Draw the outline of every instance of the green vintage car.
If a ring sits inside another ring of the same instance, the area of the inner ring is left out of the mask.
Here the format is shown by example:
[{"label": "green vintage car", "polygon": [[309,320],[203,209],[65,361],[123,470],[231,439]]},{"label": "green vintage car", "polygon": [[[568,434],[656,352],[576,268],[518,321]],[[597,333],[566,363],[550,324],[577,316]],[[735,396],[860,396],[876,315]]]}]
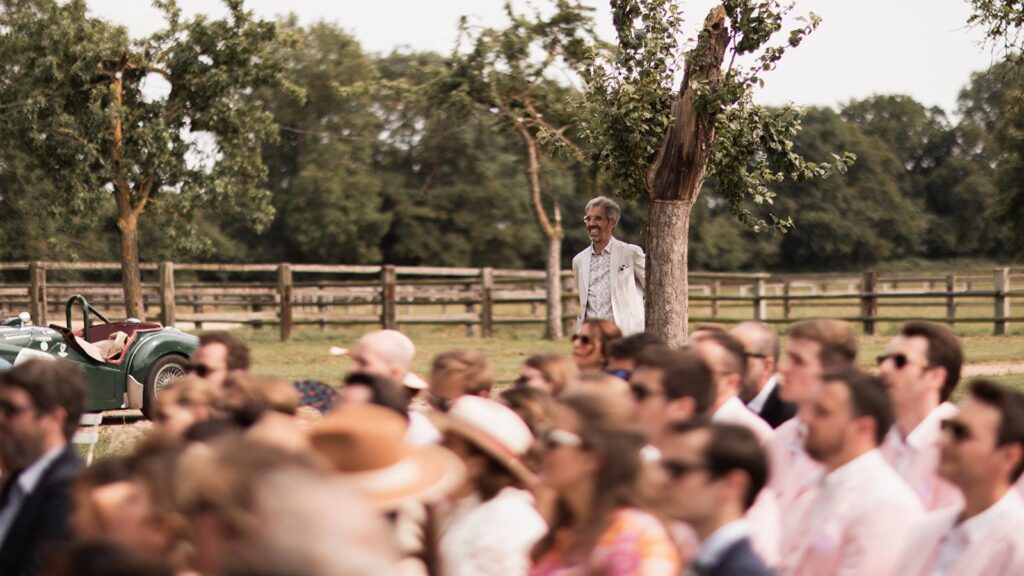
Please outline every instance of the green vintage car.
[{"label": "green vintage car", "polygon": [[[66,303],[66,327],[52,324],[48,327],[33,326],[26,312],[0,323],[0,358],[15,365],[31,358],[63,358],[82,366],[89,387],[88,410],[140,409],[147,418],[152,416],[156,396],[163,387],[186,372],[189,356],[198,348],[198,338],[161,324],[133,319],[113,322],[89,305],[82,295],[74,295]],[[77,307],[84,324],[77,330],[71,330],[72,320]]]}]

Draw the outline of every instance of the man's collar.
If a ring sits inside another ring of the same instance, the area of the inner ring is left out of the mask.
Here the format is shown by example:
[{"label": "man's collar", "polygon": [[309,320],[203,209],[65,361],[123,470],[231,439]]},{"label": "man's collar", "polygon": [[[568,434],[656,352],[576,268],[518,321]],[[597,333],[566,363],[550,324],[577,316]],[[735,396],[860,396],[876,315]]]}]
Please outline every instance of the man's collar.
[{"label": "man's collar", "polygon": [[610,254],[612,245],[617,241],[613,236],[606,245],[602,252],[598,252],[594,244],[591,244],[591,252],[596,255],[598,254],[605,253]]},{"label": "man's collar", "polygon": [[763,410],[768,398],[776,387],[778,382],[778,375],[772,375],[759,392],[747,405],[752,411],[759,414]]},{"label": "man's collar", "polygon": [[52,448],[44,454],[19,474],[17,481],[26,495],[32,493],[38,484],[48,467],[59,457],[66,447],[66,445],[61,445]]},{"label": "man's collar", "polygon": [[703,541],[694,561],[699,567],[708,568],[716,566],[721,560],[723,555],[736,544],[750,535],[750,528],[747,520],[736,520],[721,527],[710,535]]}]

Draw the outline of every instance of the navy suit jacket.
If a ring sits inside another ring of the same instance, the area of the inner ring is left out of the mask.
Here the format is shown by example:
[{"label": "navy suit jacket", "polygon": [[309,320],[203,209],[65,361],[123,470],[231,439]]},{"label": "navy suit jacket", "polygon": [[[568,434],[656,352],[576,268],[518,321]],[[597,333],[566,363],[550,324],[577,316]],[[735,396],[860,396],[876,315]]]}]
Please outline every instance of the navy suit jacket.
[{"label": "navy suit jacket", "polygon": [[774,572],[768,568],[760,557],[753,550],[748,538],[744,538],[731,546],[723,553],[716,565],[702,568],[697,572],[703,576],[775,576]]},{"label": "navy suit jacket", "polygon": [[780,386],[776,385],[769,396],[766,400],[759,415],[773,428],[777,428],[783,423],[793,417],[796,413],[796,405],[782,400],[780,396]]},{"label": "navy suit jacket", "polygon": [[[45,470],[34,490],[23,502],[8,531],[5,539],[0,545],[0,573],[4,576],[31,576],[39,573],[47,556],[47,552],[53,545],[69,540],[71,536],[68,520],[73,506],[70,486],[83,464],[73,446],[69,444]],[[6,482],[15,481],[17,477],[7,477]]]}]

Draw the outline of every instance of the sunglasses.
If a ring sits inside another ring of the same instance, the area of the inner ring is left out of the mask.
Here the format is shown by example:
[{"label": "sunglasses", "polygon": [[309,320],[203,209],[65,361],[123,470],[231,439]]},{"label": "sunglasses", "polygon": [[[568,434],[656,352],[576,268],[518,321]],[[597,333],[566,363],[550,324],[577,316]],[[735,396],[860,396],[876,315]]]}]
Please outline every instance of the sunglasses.
[{"label": "sunglasses", "polygon": [[559,448],[573,448],[580,449],[586,446],[583,438],[576,434],[565,430],[556,428],[548,431],[544,436],[544,447],[549,450],[553,450]]},{"label": "sunglasses", "polygon": [[427,403],[440,412],[448,412],[455,401],[436,396],[428,392],[426,398]]},{"label": "sunglasses", "polygon": [[188,373],[192,373],[201,378],[205,378],[218,370],[209,367],[208,365],[192,363],[188,365],[187,370]]},{"label": "sunglasses", "polygon": [[971,431],[966,425],[959,421],[951,419],[945,419],[940,424],[941,430],[948,432],[951,434],[955,442],[960,443],[964,442],[972,438],[973,435]]},{"label": "sunglasses", "polygon": [[632,373],[628,370],[621,369],[617,370],[609,370],[607,373],[614,376],[624,380],[628,381]]},{"label": "sunglasses", "polygon": [[648,398],[654,396],[663,396],[664,392],[662,391],[652,390],[640,384],[634,383],[630,383],[629,386],[631,392],[634,398],[637,402],[642,402]]},{"label": "sunglasses", "polygon": [[576,334],[571,337],[571,342],[575,343],[575,342],[579,341],[582,345],[586,346],[591,344],[595,341],[591,337],[584,335]]},{"label": "sunglasses", "polygon": [[[900,353],[894,354],[885,354],[877,356],[876,359],[877,365],[880,366],[888,359],[892,359],[894,366],[898,369],[902,369],[911,363],[908,357],[904,354]],[[926,369],[933,367],[931,366],[921,366]]]},{"label": "sunglasses", "polygon": [[699,471],[708,469],[708,465],[702,462],[675,460],[662,460],[660,464],[668,477],[673,481],[677,481],[690,474]]},{"label": "sunglasses", "polygon": [[748,358],[768,359],[768,355],[764,353],[756,352],[744,352],[744,356]]},{"label": "sunglasses", "polygon": [[2,412],[6,418],[12,418],[17,416],[22,413],[32,409],[32,406],[23,406],[15,404],[7,400],[0,400],[0,412]]}]

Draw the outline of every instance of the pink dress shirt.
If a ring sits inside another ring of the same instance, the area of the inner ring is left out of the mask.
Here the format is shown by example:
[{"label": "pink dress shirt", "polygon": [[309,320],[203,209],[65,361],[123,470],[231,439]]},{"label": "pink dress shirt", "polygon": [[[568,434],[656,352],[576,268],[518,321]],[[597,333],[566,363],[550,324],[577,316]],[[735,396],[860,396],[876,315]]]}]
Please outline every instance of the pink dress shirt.
[{"label": "pink dress shirt", "polygon": [[958,488],[941,478],[936,472],[940,457],[941,421],[956,414],[957,408],[947,401],[937,407],[904,438],[896,425],[892,426],[879,449],[886,460],[918,496],[926,510],[935,510],[964,503]]},{"label": "pink dress shirt", "polygon": [[754,433],[762,445],[766,443],[774,430],[759,416],[751,410],[737,397],[733,396],[719,407],[711,417],[712,422],[736,425],[749,429]]},{"label": "pink dress shirt", "polygon": [[1024,497],[1011,488],[1003,498],[983,512],[958,524],[957,521],[963,509],[963,505],[931,512],[914,525],[910,541],[904,552],[898,573],[902,576],[1014,576],[1024,574],[1024,541],[1021,537],[1024,532]]},{"label": "pink dress shirt", "polygon": [[797,499],[816,485],[823,472],[821,465],[810,457],[804,449],[804,438],[806,434],[806,427],[797,415],[776,428],[765,446],[768,455],[770,471],[768,487],[773,493],[779,510],[788,510]]},{"label": "pink dress shirt", "polygon": [[903,576],[896,568],[910,535],[911,526],[923,516],[923,509],[916,496],[896,474],[877,450],[872,450],[824,476],[818,487],[802,496],[785,522],[782,537],[780,574],[786,576]]}]

